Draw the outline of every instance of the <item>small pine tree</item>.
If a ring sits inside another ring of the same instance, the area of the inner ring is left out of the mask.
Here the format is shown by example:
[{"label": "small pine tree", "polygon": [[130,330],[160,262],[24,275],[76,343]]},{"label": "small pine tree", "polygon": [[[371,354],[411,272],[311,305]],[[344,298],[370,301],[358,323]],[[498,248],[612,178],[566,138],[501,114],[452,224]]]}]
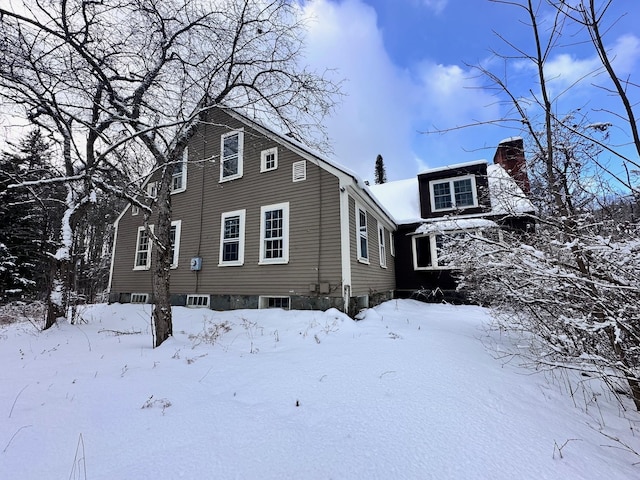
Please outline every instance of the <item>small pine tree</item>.
[{"label": "small pine tree", "polygon": [[382,155],[378,154],[376,159],[375,166],[375,184],[384,184],[387,180],[385,168]]}]

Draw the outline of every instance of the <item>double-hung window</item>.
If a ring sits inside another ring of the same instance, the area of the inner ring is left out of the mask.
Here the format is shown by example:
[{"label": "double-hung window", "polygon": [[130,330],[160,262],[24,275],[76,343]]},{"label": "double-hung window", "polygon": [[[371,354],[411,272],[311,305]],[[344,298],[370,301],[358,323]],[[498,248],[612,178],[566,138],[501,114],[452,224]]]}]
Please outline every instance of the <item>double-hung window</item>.
[{"label": "double-hung window", "polygon": [[368,238],[367,211],[356,205],[356,215],[357,237],[357,254],[358,260],[364,263],[369,263]]},{"label": "double-hung window", "polygon": [[289,257],[289,202],[266,206],[261,207],[260,246],[260,264],[267,264],[288,263]]},{"label": "double-hung window", "polygon": [[181,219],[176,221],[172,221],[170,233],[170,248],[171,268],[177,268],[178,264],[179,254],[180,239],[181,233]]},{"label": "double-hung window", "polygon": [[261,151],[261,166],[260,171],[265,172],[278,169],[278,151],[277,147],[276,147]]},{"label": "double-hung window", "polygon": [[186,181],[188,154],[188,147],[184,148],[182,160],[178,162],[174,165],[172,174],[171,193],[177,193],[186,190]]},{"label": "double-hung window", "polygon": [[221,217],[221,232],[219,266],[241,266],[244,262],[244,250],[245,222],[246,210],[241,210],[223,213]]},{"label": "double-hung window", "polygon": [[430,182],[430,190],[432,210],[437,211],[453,210],[478,206],[476,189],[475,176],[471,175],[467,176],[434,181]]},{"label": "double-hung window", "polygon": [[243,131],[233,131],[222,135],[221,140],[220,182],[242,177],[243,171]]},{"label": "double-hung window", "polygon": [[388,267],[387,266],[386,259],[386,247],[385,234],[385,230],[383,226],[379,224],[378,227],[379,249],[380,266],[384,268]]},{"label": "double-hung window", "polygon": [[[143,226],[139,226],[137,234],[134,264],[134,270],[146,270],[150,268],[151,262],[151,247],[152,245],[149,231]],[[153,232],[153,225],[149,225],[149,230]]]}]

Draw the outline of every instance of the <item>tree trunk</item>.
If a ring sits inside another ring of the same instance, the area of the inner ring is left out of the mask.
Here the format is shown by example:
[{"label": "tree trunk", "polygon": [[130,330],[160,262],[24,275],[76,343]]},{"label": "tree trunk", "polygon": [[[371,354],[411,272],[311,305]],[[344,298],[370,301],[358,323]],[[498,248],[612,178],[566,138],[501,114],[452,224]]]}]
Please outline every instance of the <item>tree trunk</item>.
[{"label": "tree trunk", "polygon": [[47,291],[45,321],[43,330],[49,329],[56,323],[57,319],[66,317],[66,301],[68,297],[65,287],[64,279],[65,275],[65,266],[66,262],[60,261],[54,258],[51,262]]},{"label": "tree trunk", "polygon": [[172,313],[170,301],[170,287],[171,243],[170,239],[171,221],[171,200],[170,191],[171,171],[170,167],[165,167],[158,190],[157,207],[157,221],[155,235],[156,243],[153,281],[154,295],[153,319],[155,331],[154,347],[158,347],[168,338],[172,335]]}]

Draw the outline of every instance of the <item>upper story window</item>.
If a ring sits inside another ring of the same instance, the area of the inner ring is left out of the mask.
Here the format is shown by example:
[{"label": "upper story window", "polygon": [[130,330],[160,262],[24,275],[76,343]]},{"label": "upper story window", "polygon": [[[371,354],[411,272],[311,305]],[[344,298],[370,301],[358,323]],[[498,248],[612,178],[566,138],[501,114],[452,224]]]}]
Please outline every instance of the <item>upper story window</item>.
[{"label": "upper story window", "polygon": [[369,263],[368,238],[367,211],[356,205],[356,216],[357,238],[357,252],[358,260],[364,263]]},{"label": "upper story window", "polygon": [[453,210],[478,206],[475,176],[471,175],[466,176],[434,181],[429,182],[432,211]]},{"label": "upper story window", "polygon": [[241,266],[244,262],[244,250],[245,222],[246,210],[241,210],[223,213],[221,219],[221,234],[219,264],[221,266]]},{"label": "upper story window", "polygon": [[264,172],[278,169],[278,151],[277,147],[276,147],[261,151],[261,167],[260,171]]},{"label": "upper story window", "polygon": [[261,240],[260,249],[260,264],[288,263],[289,257],[289,202],[266,206],[261,207],[261,217],[260,236]]},{"label": "upper story window", "polygon": [[146,190],[148,197],[152,198],[156,198],[157,196],[158,189],[157,188],[157,182],[151,182],[147,184],[146,189]]},{"label": "upper story window", "polygon": [[221,140],[220,182],[242,177],[243,171],[243,131],[234,131],[222,135]]},{"label": "upper story window", "polygon": [[186,176],[187,172],[188,152],[188,147],[184,148],[182,160],[176,163],[173,167],[171,189],[171,193],[178,193],[186,190]]}]

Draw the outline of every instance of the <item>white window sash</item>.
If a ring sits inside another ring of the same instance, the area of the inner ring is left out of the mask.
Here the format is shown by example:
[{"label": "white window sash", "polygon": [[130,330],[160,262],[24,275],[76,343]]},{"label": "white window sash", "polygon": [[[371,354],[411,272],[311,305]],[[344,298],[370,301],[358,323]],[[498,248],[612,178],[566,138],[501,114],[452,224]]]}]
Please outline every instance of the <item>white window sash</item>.
[{"label": "white window sash", "polygon": [[[148,270],[151,264],[152,244],[153,225],[149,225],[149,231],[147,232],[144,226],[138,227],[136,239],[136,244],[134,260],[134,270]],[[142,250],[140,247],[141,238],[143,234],[147,234],[147,242],[146,249]],[[146,253],[146,262],[143,264],[138,262],[139,255],[145,253]]]},{"label": "white window sash", "polygon": [[[220,172],[220,182],[227,181],[243,177],[243,130],[235,130],[227,133],[221,136]],[[237,136],[237,140],[238,144],[236,153],[225,157],[225,139]],[[225,175],[225,168],[226,164],[235,159],[236,161],[236,172]]]},{"label": "white window sash", "polygon": [[[365,263],[369,263],[369,252],[368,229],[368,223],[367,212],[363,208],[356,204],[356,216],[355,220],[356,224],[356,232],[357,254],[358,261]],[[360,219],[365,219],[363,224]]]},{"label": "white window sash", "polygon": [[[265,206],[261,207],[260,222],[260,256],[259,264],[284,264],[289,262],[289,202]],[[281,235],[267,238],[267,212],[282,211],[282,218]],[[282,241],[281,247],[282,255],[278,257],[267,257],[268,248],[267,247],[268,242],[278,241]]]},{"label": "white window sash", "polygon": [[[246,215],[246,209],[232,211],[222,213],[221,218],[220,239],[219,266],[242,266],[244,262],[245,223]],[[238,230],[238,238],[225,238],[225,227],[227,220],[233,219],[233,218],[237,217],[239,221]],[[235,260],[224,260],[224,253],[225,245],[237,242],[238,244],[238,258]]]},{"label": "white window sash", "polygon": [[[429,182],[431,209],[433,212],[437,212],[457,210],[461,209],[474,208],[478,206],[477,189],[475,175],[466,175],[464,176],[448,178],[437,180],[433,180]],[[457,206],[455,199],[455,183],[464,180],[471,180],[471,190],[473,198],[473,205]],[[451,205],[450,207],[442,208],[436,208],[435,195],[435,185],[439,185],[442,184],[449,184],[449,194]]]}]

